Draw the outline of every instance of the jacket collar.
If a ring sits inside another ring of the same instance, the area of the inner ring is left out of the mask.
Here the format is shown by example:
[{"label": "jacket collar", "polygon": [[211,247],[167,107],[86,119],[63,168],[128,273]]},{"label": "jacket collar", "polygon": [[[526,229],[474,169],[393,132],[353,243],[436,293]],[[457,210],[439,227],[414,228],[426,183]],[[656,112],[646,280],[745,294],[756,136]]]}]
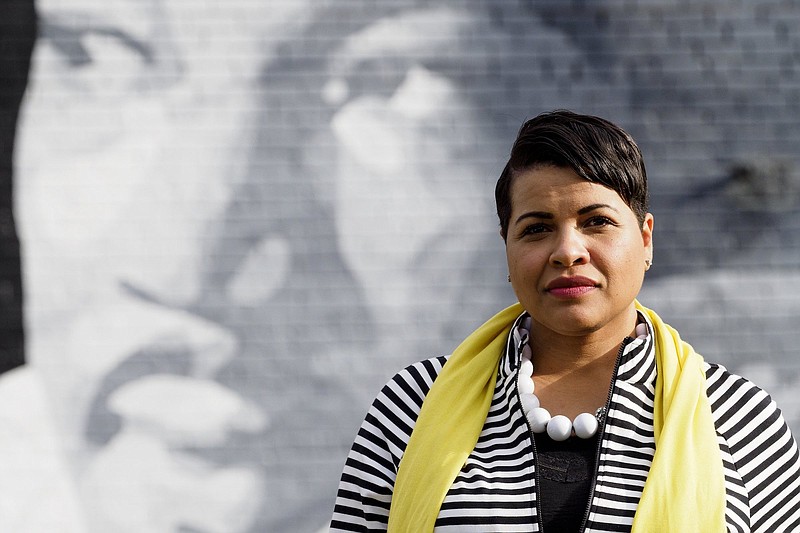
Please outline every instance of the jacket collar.
[{"label": "jacket collar", "polygon": [[[646,323],[649,335],[644,339],[630,339],[627,343],[620,358],[616,375],[616,381],[652,390],[655,384],[656,377],[655,348],[653,338],[653,326],[645,315],[637,311],[640,323]],[[503,382],[509,379],[516,379],[516,374],[522,359],[521,352],[523,347],[527,342],[527,338],[523,338],[518,334],[519,326],[529,324],[530,315],[525,311],[515,321],[508,336],[504,355],[500,361],[498,379]]]}]

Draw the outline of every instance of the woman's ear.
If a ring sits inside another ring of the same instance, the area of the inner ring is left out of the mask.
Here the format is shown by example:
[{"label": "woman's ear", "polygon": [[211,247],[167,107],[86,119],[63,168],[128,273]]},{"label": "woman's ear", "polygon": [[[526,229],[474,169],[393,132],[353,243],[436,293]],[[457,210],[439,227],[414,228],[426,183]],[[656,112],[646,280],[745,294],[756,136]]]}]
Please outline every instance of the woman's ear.
[{"label": "woman's ear", "polygon": [[647,213],[642,224],[642,236],[644,247],[647,252],[646,255],[651,263],[652,262],[653,252],[653,238],[654,218],[652,213]]}]

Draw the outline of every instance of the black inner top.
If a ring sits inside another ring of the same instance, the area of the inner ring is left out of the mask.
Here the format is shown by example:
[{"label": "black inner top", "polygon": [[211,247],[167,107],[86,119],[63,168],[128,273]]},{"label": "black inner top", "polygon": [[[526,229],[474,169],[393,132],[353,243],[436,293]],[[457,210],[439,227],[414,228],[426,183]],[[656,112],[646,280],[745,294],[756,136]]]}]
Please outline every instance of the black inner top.
[{"label": "black inner top", "polygon": [[599,433],[587,440],[572,436],[565,441],[559,442],[552,440],[546,433],[534,435],[537,454],[540,508],[542,515],[543,532],[555,532],[564,533],[579,532],[587,510],[594,473]]}]

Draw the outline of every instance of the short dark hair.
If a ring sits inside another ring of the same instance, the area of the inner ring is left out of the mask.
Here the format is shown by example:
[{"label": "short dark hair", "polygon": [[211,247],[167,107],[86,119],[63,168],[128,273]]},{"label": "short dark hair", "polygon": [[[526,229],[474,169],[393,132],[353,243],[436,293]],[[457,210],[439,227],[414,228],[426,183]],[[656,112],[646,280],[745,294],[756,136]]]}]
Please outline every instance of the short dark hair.
[{"label": "short dark hair", "polygon": [[525,122],[520,129],[511,151],[510,157],[496,185],[495,196],[502,237],[506,239],[512,210],[511,191],[515,175],[520,172],[541,166],[552,166],[573,169],[578,176],[591,182],[601,184],[614,190],[632,210],[641,224],[648,210],[648,193],[646,171],[641,151],[631,136],[618,126],[600,117],[578,114],[564,109],[541,114]]}]

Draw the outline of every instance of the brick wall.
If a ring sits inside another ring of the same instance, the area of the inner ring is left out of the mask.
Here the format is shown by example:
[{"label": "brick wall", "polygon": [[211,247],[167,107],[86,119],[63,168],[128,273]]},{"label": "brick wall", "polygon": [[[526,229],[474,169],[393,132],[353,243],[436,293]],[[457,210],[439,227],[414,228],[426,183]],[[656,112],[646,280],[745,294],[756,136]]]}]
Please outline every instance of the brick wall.
[{"label": "brick wall", "polygon": [[796,431],[800,429],[798,342],[800,183],[797,172],[800,96],[800,8],[791,2],[523,1],[160,1],[40,0],[40,32],[19,130],[15,183],[17,216],[23,247],[29,365],[42,385],[82,516],[75,531],[317,531],[325,525],[346,451],[371,398],[395,370],[412,361],[448,352],[483,319],[512,300],[493,208],[493,186],[520,122],[542,111],[562,107],[605,116],[631,131],[645,152],[656,220],[655,261],[642,296],[707,357],[748,375],[775,395]]}]

